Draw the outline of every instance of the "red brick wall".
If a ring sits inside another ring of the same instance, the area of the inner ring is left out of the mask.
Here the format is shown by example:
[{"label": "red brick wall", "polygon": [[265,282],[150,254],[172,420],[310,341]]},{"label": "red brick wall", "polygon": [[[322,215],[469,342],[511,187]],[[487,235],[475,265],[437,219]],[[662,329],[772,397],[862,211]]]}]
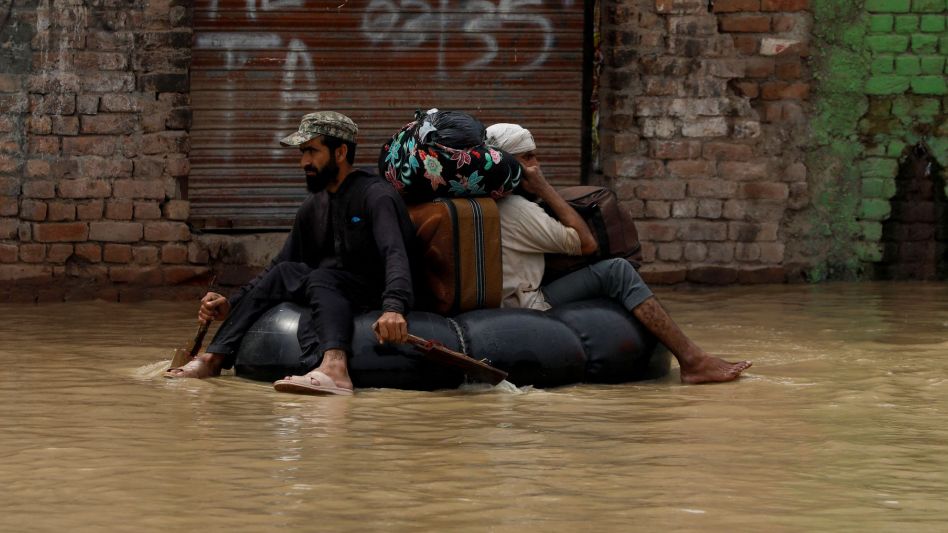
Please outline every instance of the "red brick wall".
[{"label": "red brick wall", "polygon": [[183,199],[181,185],[188,173],[190,112],[188,90],[191,37],[189,3],[183,0],[152,0],[148,2],[43,0],[32,2],[13,1],[3,45],[10,67],[0,78],[0,299],[54,299],[96,297],[121,298],[123,293],[143,295],[142,287],[179,284],[206,274],[207,255],[190,238],[187,201]]},{"label": "red brick wall", "polygon": [[807,0],[715,0],[710,10],[708,0],[629,0],[604,2],[603,18],[602,153],[604,181],[614,186],[638,219],[645,260],[643,275],[651,282],[745,283],[780,282],[796,277],[799,268],[786,258],[784,239],[791,212],[807,206],[807,169],[802,162],[809,87],[806,60],[810,21]]}]

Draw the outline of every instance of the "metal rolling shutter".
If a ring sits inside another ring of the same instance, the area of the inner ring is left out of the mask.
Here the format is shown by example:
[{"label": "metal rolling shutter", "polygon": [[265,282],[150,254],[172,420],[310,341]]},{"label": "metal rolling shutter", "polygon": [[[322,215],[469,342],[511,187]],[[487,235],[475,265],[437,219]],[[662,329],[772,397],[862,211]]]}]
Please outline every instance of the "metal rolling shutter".
[{"label": "metal rolling shutter", "polygon": [[487,125],[500,121],[520,123],[534,132],[546,174],[557,184],[579,184],[582,172],[584,4],[577,0],[197,0],[195,7],[191,94],[193,112],[191,171],[188,186],[192,222],[196,227],[249,229],[287,227],[305,193],[296,150],[279,147],[278,139],[295,130],[303,113],[327,108],[347,114],[361,126],[356,165],[374,169],[381,144],[412,118],[414,110],[433,107],[470,112]]}]

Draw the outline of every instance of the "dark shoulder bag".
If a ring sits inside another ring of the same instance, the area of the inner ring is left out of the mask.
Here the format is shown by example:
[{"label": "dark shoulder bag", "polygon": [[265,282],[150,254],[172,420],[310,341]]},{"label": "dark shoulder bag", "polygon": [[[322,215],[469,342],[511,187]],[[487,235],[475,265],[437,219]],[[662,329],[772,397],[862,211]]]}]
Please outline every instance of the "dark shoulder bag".
[{"label": "dark shoulder bag", "polygon": [[621,258],[627,260],[637,269],[641,263],[641,246],[631,213],[621,205],[615,193],[608,188],[596,186],[575,186],[558,189],[558,193],[575,209],[588,225],[599,245],[597,253],[587,256],[569,256],[561,254],[547,254],[544,284],[585,266],[609,258]]}]

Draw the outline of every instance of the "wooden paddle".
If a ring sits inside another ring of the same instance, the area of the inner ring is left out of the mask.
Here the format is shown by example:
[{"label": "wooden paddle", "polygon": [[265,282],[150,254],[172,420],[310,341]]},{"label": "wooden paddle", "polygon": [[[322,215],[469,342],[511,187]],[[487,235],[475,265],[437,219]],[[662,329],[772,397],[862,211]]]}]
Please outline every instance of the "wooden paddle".
[{"label": "wooden paddle", "polygon": [[169,370],[180,367],[191,361],[199,352],[202,346],[204,338],[208,330],[211,320],[201,322],[193,339],[187,347],[179,348],[174,351]]},{"label": "wooden paddle", "polygon": [[444,344],[437,341],[429,340],[410,334],[407,342],[417,348],[426,358],[440,364],[444,364],[460,368],[469,376],[480,381],[495,385],[506,379],[507,373],[488,364],[447,348]]},{"label": "wooden paddle", "polygon": [[[202,346],[204,338],[212,321],[207,319],[206,321],[201,321],[197,331],[194,337],[190,343],[184,347],[176,349],[173,353],[169,369],[179,368],[192,360],[199,352]],[[216,275],[211,278],[208,288],[208,292],[213,292],[216,281]]]}]

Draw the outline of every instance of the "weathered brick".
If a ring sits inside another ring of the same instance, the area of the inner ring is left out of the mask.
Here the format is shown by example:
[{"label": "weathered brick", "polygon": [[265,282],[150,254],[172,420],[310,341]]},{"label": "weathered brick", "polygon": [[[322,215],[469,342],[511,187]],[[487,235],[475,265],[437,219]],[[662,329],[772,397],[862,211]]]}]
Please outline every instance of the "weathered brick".
[{"label": "weathered brick", "polygon": [[766,100],[791,99],[804,100],[809,97],[810,84],[806,83],[789,83],[780,81],[761,83],[761,97]]},{"label": "weathered brick", "polygon": [[726,136],[728,132],[728,127],[727,120],[721,116],[716,118],[702,118],[689,121],[682,126],[681,133],[686,137],[719,137]]},{"label": "weathered brick", "polygon": [[641,124],[642,136],[648,138],[669,138],[674,136],[678,130],[678,126],[674,120],[667,118],[646,118],[641,120]]},{"label": "weathered brick", "polygon": [[73,136],[79,134],[79,118],[75,116],[52,116],[52,133],[56,135]]},{"label": "weathered brick", "polygon": [[675,117],[713,116],[719,116],[724,114],[727,108],[728,104],[727,100],[723,98],[677,98],[672,100],[668,110],[668,114]]},{"label": "weathered brick", "polygon": [[8,244],[0,243],[0,263],[13,263],[17,262],[18,258],[18,246],[15,244]]},{"label": "weathered brick", "polygon": [[722,32],[762,33],[770,32],[771,26],[771,17],[766,15],[729,15],[720,17],[720,28]]},{"label": "weathered brick", "polygon": [[[189,175],[190,171],[190,164],[188,159],[184,156],[170,155],[166,159],[166,172],[172,177],[185,177]],[[630,151],[629,147],[621,146],[617,143],[615,148],[617,153],[622,153],[626,151]],[[639,138],[636,134],[635,139]],[[627,137],[632,137],[631,135]]]},{"label": "weathered brick", "polygon": [[134,203],[134,219],[139,220],[153,220],[161,218],[161,209],[158,202],[143,202],[139,201]]},{"label": "weathered brick", "polygon": [[657,258],[663,261],[671,261],[676,262],[681,260],[683,253],[683,248],[681,244],[677,243],[662,243],[657,248]]},{"label": "weathered brick", "polygon": [[159,263],[159,249],[157,246],[135,246],[132,251],[134,260],[137,264],[148,265],[154,265]]},{"label": "weathered brick", "polygon": [[131,220],[133,215],[133,202],[130,200],[125,199],[121,200],[112,200],[107,202],[105,210],[105,218],[113,220]]},{"label": "weathered brick", "polygon": [[166,244],[161,247],[161,262],[167,264],[180,264],[187,263],[188,259],[188,248],[186,245],[178,244]]},{"label": "weathered brick", "polygon": [[752,161],[746,162],[726,161],[718,162],[718,175],[723,178],[737,180],[750,180],[761,179],[769,176],[769,167],[766,161]]},{"label": "weathered brick", "polygon": [[127,72],[118,72],[98,71],[100,72],[85,73],[80,79],[80,85],[83,92],[109,93],[120,92],[130,92],[135,90],[135,77],[133,73]]},{"label": "weathered brick", "polygon": [[17,197],[6,197],[0,197],[0,217],[8,217],[17,216],[19,209]]},{"label": "weathered brick", "polygon": [[746,60],[733,58],[725,58],[723,59],[708,59],[705,63],[708,68],[708,73],[714,76],[725,78],[742,78],[746,76],[746,68],[747,64]]},{"label": "weathered brick", "polygon": [[48,208],[47,204],[43,201],[29,200],[23,200],[20,207],[20,218],[24,220],[35,221],[42,221],[46,219]]},{"label": "weathered brick", "polygon": [[709,142],[704,144],[702,154],[704,158],[713,160],[742,161],[747,161],[753,157],[753,148],[749,145],[730,142]]},{"label": "weathered brick", "polygon": [[645,203],[645,216],[648,218],[662,219],[669,218],[670,212],[670,203],[666,201],[651,200]]},{"label": "weathered brick", "polygon": [[39,242],[80,242],[88,240],[89,232],[89,226],[83,222],[68,222],[64,223],[41,223],[32,225],[32,238]]},{"label": "weathered brick", "polygon": [[24,168],[24,173],[27,178],[47,178],[51,176],[52,167],[49,161],[40,159],[31,159],[26,161]]},{"label": "weathered brick", "polygon": [[758,260],[760,256],[760,248],[758,244],[754,243],[745,243],[741,242],[736,244],[735,249],[735,258],[741,262],[754,262]]},{"label": "weathered brick", "polygon": [[666,166],[669,176],[677,178],[706,178],[715,176],[715,165],[712,161],[702,160],[675,160],[667,162]]},{"label": "weathered brick", "polygon": [[716,13],[752,12],[760,10],[760,0],[715,0],[713,3],[713,11]]},{"label": "weathered brick", "polygon": [[797,26],[798,18],[792,15],[775,15],[772,20],[772,28],[774,33],[784,33],[791,32]]},{"label": "weathered brick", "polygon": [[692,14],[704,12],[706,9],[706,3],[702,0],[655,0],[655,11],[662,14]]},{"label": "weathered brick", "polygon": [[787,183],[771,182],[747,182],[740,185],[740,198],[753,199],[776,200],[786,200],[789,196],[789,189]]},{"label": "weathered brick", "polygon": [[672,202],[671,216],[674,218],[695,218],[697,211],[697,201],[691,198]]},{"label": "weathered brick", "polygon": [[132,258],[132,247],[126,244],[119,244],[109,243],[104,245],[103,254],[103,261],[110,263],[115,263],[126,264],[131,262]]},{"label": "weathered brick", "polygon": [[682,181],[659,180],[645,183],[636,186],[635,191],[636,197],[643,200],[672,200],[683,199],[685,196],[686,183]]},{"label": "weathered brick", "polygon": [[163,174],[165,164],[163,159],[155,158],[139,158],[134,160],[134,164],[133,177],[140,179],[150,179],[161,178]]},{"label": "weathered brick", "polygon": [[81,202],[76,205],[76,215],[79,220],[98,220],[102,218],[104,205],[104,201],[100,199],[82,202]]},{"label": "weathered brick", "polygon": [[[5,156],[0,156],[0,174],[14,174],[19,166],[19,162],[16,158]],[[5,194],[12,194],[6,189],[9,187],[10,181],[8,180],[14,180],[17,178],[4,178],[0,177],[0,190]],[[18,180],[16,187],[18,193],[20,188]]]},{"label": "weathered brick", "polygon": [[190,202],[183,200],[169,200],[162,205],[162,212],[165,218],[169,220],[182,221],[188,220],[189,214]]},{"label": "weathered brick", "polygon": [[46,260],[51,263],[62,264],[73,255],[73,250],[74,248],[72,244],[58,243],[49,245],[46,255]]},{"label": "weathered brick", "polygon": [[19,245],[19,260],[26,263],[42,263],[46,257],[46,245],[37,243],[28,243]]},{"label": "weathered brick", "polygon": [[76,104],[76,94],[67,93],[65,94],[35,95],[31,95],[30,111],[34,116],[39,115],[70,115],[75,112]]},{"label": "weathered brick", "polygon": [[207,264],[210,260],[208,248],[196,242],[191,242],[188,246],[188,262],[195,264]]},{"label": "weathered brick", "polygon": [[702,146],[701,141],[686,141],[682,140],[666,141],[651,141],[650,146],[651,157],[658,159],[694,159],[701,156]]},{"label": "weathered brick", "polygon": [[14,239],[18,237],[19,220],[15,218],[0,218],[0,239]]},{"label": "weathered brick", "polygon": [[796,210],[806,208],[809,204],[809,193],[808,184],[805,182],[795,182],[790,184],[788,208]]},{"label": "weathered brick", "polygon": [[142,111],[142,100],[140,96],[131,94],[105,94],[100,96],[99,110],[103,112],[116,113],[133,113]]},{"label": "weathered brick", "polygon": [[51,201],[48,205],[47,219],[51,222],[57,222],[72,221],[76,219],[76,207],[74,203],[62,201]]},{"label": "weathered brick", "polygon": [[142,136],[142,143],[141,150],[143,155],[167,154],[178,153],[183,154],[187,154],[190,149],[189,136],[187,132],[181,131],[169,131],[147,134]]},{"label": "weathered brick", "polygon": [[766,243],[760,243],[758,244],[760,251],[760,261],[763,263],[770,263],[777,264],[783,262],[785,253],[785,246],[783,243],[771,242]]},{"label": "weathered brick", "polygon": [[707,258],[708,248],[706,244],[701,242],[688,242],[684,244],[683,252],[684,260],[691,262],[699,262],[703,261]]},{"label": "weathered brick", "polygon": [[91,134],[129,134],[135,132],[138,121],[137,116],[133,114],[98,114],[96,115],[85,115],[81,116],[81,129],[82,133]]},{"label": "weathered brick", "polygon": [[89,240],[108,242],[112,242],[127,243],[140,241],[143,236],[143,227],[141,223],[133,222],[123,222],[100,221],[89,223]]},{"label": "weathered brick", "polygon": [[97,114],[99,105],[99,96],[92,94],[85,94],[77,96],[77,113],[84,115],[92,115]]},{"label": "weathered brick", "polygon": [[686,279],[687,271],[683,266],[671,265],[649,265],[640,270],[643,279],[650,285],[671,285],[684,282]]},{"label": "weathered brick", "polygon": [[717,219],[721,218],[722,212],[722,206],[723,202],[721,200],[713,199],[700,199],[697,203],[697,217],[707,219]]},{"label": "weathered brick", "polygon": [[699,179],[688,181],[688,196],[695,198],[731,198],[737,190],[737,184],[731,181],[720,179]]},{"label": "weathered brick", "polygon": [[0,195],[9,196],[18,196],[20,193],[20,183],[19,179],[12,177],[0,177]]},{"label": "weathered brick", "polygon": [[133,162],[124,158],[120,159],[112,159],[95,156],[86,156],[78,158],[79,169],[79,173],[82,178],[92,179],[97,178],[125,178],[130,177],[133,169]]},{"label": "weathered brick", "polygon": [[776,75],[779,79],[790,81],[800,79],[803,75],[803,67],[801,62],[796,58],[785,62],[781,62],[776,65]]},{"label": "weathered brick", "polygon": [[725,241],[727,238],[727,222],[722,222],[699,221],[701,222],[687,222],[681,225],[678,236],[681,240],[692,241]]},{"label": "weathered brick", "polygon": [[607,160],[605,167],[605,173],[610,176],[618,178],[627,178],[650,177],[663,175],[664,171],[664,166],[661,162],[638,157],[618,157]]},{"label": "weathered brick", "polygon": [[124,70],[128,65],[128,61],[125,54],[113,52],[78,52],[74,57],[74,64],[76,68],[86,70],[102,70],[109,71]]},{"label": "weathered brick", "polygon": [[190,240],[190,231],[187,224],[179,222],[146,222],[144,235],[146,241],[186,241]]},{"label": "weathered brick", "polygon": [[5,93],[12,93],[19,92],[21,87],[20,80],[20,76],[11,74],[0,74],[0,92]]},{"label": "weathered brick", "polygon": [[787,12],[804,11],[809,9],[810,0],[761,0],[761,11],[778,12]]},{"label": "weathered brick", "polygon": [[95,156],[99,156],[106,157],[114,155],[117,149],[117,138],[110,136],[79,136],[81,137],[64,138],[62,143],[64,155]]},{"label": "weathered brick", "polygon": [[674,241],[677,237],[679,229],[677,223],[668,221],[640,221],[636,223],[636,227],[642,240],[652,241],[667,242]]},{"label": "weathered brick", "polygon": [[757,223],[736,221],[728,223],[728,239],[737,242],[756,242],[761,232],[761,224]]},{"label": "weathered brick", "polygon": [[48,116],[30,116],[26,118],[26,127],[28,132],[37,135],[48,135],[52,133],[52,117]]},{"label": "weathered brick", "polygon": [[712,263],[729,263],[733,261],[734,257],[735,243],[731,242],[712,242],[708,244],[708,255],[707,260]]},{"label": "weathered brick", "polygon": [[60,144],[60,137],[52,136],[47,137],[31,135],[28,141],[27,152],[32,155],[40,155],[55,156],[59,154]]},{"label": "weathered brick", "polygon": [[80,178],[61,181],[58,186],[59,190],[59,196],[65,198],[79,199],[84,198],[102,198],[109,197],[112,193],[112,188],[108,181],[99,179],[84,179]]},{"label": "weathered brick", "polygon": [[55,71],[32,75],[27,78],[28,89],[30,93],[38,93],[42,94],[57,93],[80,93],[79,77],[77,74],[63,71]]},{"label": "weathered brick", "polygon": [[717,34],[717,26],[716,22],[713,18],[704,15],[700,16],[675,16],[669,17],[668,22],[669,33],[674,34],[693,36],[709,36]]},{"label": "weathered brick", "polygon": [[79,243],[75,245],[75,255],[82,260],[87,262],[94,263],[102,262],[102,249],[100,244],[87,242],[85,243]]},{"label": "weathered brick", "polygon": [[156,180],[121,179],[113,182],[113,196],[118,199],[148,199],[163,200],[165,197],[165,190],[163,182]]},{"label": "weathered brick", "polygon": [[945,76],[919,76],[911,79],[911,86],[912,90],[915,94],[926,95],[941,95],[948,94],[948,83]]}]

